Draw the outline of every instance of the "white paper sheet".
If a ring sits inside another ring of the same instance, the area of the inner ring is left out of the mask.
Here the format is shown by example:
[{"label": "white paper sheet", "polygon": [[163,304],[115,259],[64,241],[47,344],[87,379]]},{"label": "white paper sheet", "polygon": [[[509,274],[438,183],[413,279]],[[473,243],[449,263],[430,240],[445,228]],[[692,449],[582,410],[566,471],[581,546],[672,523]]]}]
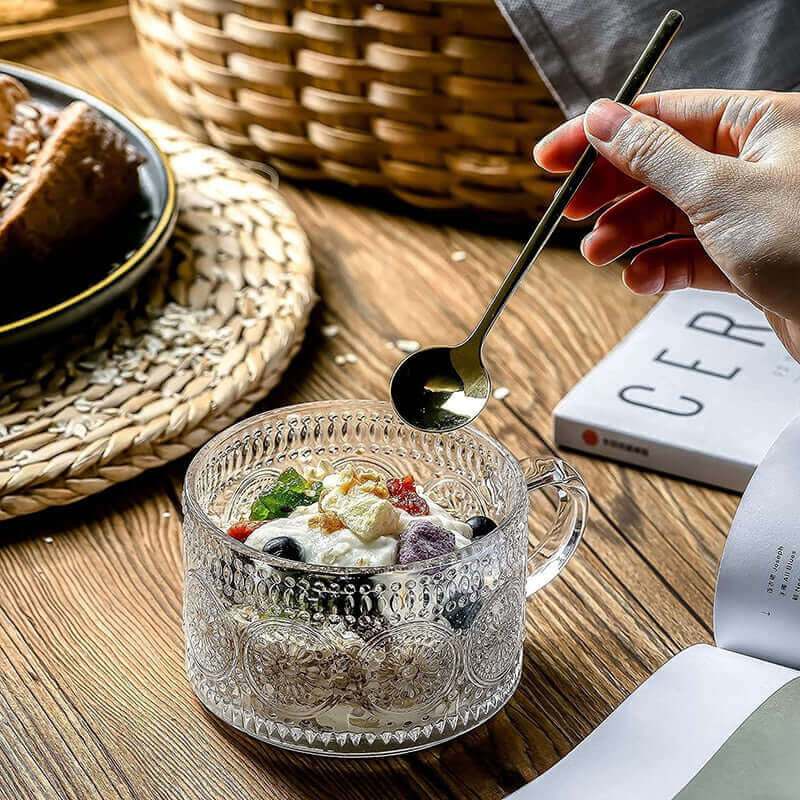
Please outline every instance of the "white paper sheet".
[{"label": "white paper sheet", "polygon": [[586,739],[546,773],[511,795],[510,800],[671,800],[691,779],[739,725],[776,690],[800,674],[796,671],[706,645],[696,645],[674,657],[643,684]]}]

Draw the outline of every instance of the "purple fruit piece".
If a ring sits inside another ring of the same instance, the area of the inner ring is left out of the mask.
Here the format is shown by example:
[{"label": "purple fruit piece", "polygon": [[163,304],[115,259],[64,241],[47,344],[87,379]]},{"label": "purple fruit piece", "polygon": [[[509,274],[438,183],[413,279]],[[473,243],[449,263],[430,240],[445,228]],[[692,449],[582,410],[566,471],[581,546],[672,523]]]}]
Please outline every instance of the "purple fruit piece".
[{"label": "purple fruit piece", "polygon": [[453,533],[425,519],[410,521],[400,535],[399,539],[398,564],[406,564],[428,559],[451,552],[455,549],[455,537]]}]

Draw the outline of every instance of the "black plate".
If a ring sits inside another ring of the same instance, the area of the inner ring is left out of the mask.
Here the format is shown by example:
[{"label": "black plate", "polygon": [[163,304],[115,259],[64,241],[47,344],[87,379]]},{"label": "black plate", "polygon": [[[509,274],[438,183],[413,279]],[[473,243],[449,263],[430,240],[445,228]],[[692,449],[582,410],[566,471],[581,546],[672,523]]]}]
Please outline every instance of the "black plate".
[{"label": "black plate", "polygon": [[48,271],[47,280],[27,280],[15,281],[13,291],[0,292],[0,347],[27,343],[36,338],[57,332],[85,318],[129,290],[149,269],[165,246],[174,226],[177,213],[175,180],[166,158],[150,137],[121,111],[87,93],[41,73],[0,60],[0,74],[10,75],[24,84],[37,104],[49,110],[59,110],[76,100],[82,100],[102,114],[123,131],[129,141],[147,159],[140,169],[140,194],[117,223],[110,227],[102,237],[97,237],[60,261],[59,269]]}]

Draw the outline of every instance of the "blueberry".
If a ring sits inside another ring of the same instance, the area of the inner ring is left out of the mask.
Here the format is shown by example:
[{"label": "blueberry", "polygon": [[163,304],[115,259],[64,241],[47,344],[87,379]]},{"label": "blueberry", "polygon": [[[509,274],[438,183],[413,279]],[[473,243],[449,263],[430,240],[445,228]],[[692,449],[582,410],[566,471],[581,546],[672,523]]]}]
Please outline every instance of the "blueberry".
[{"label": "blueberry", "polygon": [[464,597],[463,595],[456,599],[456,606],[451,610],[444,610],[443,615],[454,629],[463,630],[469,628],[475,619],[481,606],[480,596],[473,601],[463,603]]},{"label": "blueberry", "polygon": [[286,536],[278,536],[267,541],[262,548],[263,552],[270,555],[290,560],[299,561],[303,561],[303,550],[300,544],[293,538]]},{"label": "blueberry", "polygon": [[496,523],[488,517],[479,515],[466,520],[466,522],[472,529],[472,534],[473,538],[479,538],[485,536],[497,527]]}]

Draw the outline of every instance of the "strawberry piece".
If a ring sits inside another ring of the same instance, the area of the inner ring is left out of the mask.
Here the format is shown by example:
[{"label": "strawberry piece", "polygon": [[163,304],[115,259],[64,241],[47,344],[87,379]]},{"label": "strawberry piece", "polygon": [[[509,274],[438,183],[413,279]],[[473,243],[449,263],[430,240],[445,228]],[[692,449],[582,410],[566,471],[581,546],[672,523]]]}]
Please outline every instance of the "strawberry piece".
[{"label": "strawberry piece", "polygon": [[230,527],[227,534],[241,542],[245,542],[251,533],[264,523],[261,521],[241,521]]}]

